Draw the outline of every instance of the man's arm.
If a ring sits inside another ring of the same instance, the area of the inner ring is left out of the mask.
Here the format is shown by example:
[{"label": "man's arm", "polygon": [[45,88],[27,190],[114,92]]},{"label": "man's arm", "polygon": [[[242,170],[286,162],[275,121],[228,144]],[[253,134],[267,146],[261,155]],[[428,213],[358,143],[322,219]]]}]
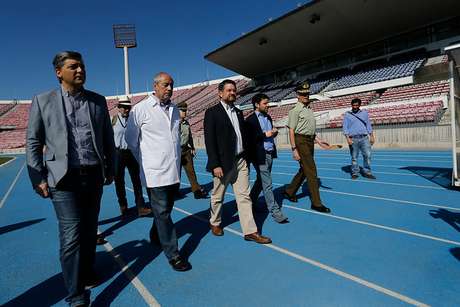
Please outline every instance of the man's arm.
[{"label": "man's arm", "polygon": [[[219,175],[223,175],[221,167],[221,164],[218,153],[217,137],[214,117],[212,113],[212,109],[208,109],[205,113],[204,122],[204,130],[205,144],[206,150],[208,157],[208,168],[212,171],[215,176]],[[214,173],[216,169],[218,174]]]},{"label": "man's arm", "polygon": [[103,126],[104,131],[103,133],[104,137],[103,144],[104,148],[103,148],[105,159],[105,184],[109,184],[113,181],[114,173],[114,159],[115,151],[114,136],[112,124],[109,113],[107,108],[107,104],[105,98],[103,98],[103,106],[105,115],[104,118],[104,128]]},{"label": "man's arm", "polygon": [[298,161],[299,159],[300,161],[300,156],[298,152],[298,150],[295,143],[294,129],[293,128],[289,128],[289,138],[290,142],[294,160]]},{"label": "man's arm", "polygon": [[32,102],[29,117],[26,140],[26,157],[29,176],[33,187],[38,194],[43,197],[48,197],[47,170],[43,162],[43,150],[45,143],[45,133],[43,121],[37,96],[35,96]]},{"label": "man's arm", "polygon": [[368,131],[369,136],[369,140],[372,146],[375,142],[375,140],[373,132],[372,125],[370,119],[369,114],[370,113],[366,112],[367,113],[366,120],[366,127]]},{"label": "man's arm", "polygon": [[137,110],[133,109],[130,113],[129,117],[128,118],[127,125],[125,133],[125,140],[128,146],[128,147],[139,164],[140,166],[140,159],[139,138],[140,130],[138,120],[137,118],[138,114]]},{"label": "man's arm", "polygon": [[348,145],[352,145],[353,142],[351,137],[350,134],[349,128],[350,124],[350,119],[348,115],[347,117],[347,113],[344,114],[343,125],[342,123],[343,128],[343,132],[344,134]]}]

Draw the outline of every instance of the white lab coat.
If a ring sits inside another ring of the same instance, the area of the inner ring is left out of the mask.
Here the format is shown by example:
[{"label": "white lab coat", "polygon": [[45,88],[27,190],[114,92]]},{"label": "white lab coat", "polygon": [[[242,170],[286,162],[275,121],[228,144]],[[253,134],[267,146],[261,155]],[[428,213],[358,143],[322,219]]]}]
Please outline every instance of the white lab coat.
[{"label": "white lab coat", "polygon": [[143,186],[150,188],[171,185],[180,182],[180,169],[181,157],[180,134],[180,119],[179,112],[176,106],[172,104],[169,108],[169,117],[160,105],[158,98],[154,96],[150,96],[133,107],[129,116],[125,137],[128,147],[132,152],[138,161],[140,168],[140,177]]}]

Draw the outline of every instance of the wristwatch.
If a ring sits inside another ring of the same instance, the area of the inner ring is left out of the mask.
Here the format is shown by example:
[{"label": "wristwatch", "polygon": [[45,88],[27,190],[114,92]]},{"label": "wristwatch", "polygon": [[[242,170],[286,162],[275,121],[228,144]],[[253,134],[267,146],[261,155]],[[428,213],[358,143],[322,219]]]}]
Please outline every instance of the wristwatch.
[{"label": "wristwatch", "polygon": [[295,146],[290,148],[292,149],[290,150],[294,151],[297,147]]}]

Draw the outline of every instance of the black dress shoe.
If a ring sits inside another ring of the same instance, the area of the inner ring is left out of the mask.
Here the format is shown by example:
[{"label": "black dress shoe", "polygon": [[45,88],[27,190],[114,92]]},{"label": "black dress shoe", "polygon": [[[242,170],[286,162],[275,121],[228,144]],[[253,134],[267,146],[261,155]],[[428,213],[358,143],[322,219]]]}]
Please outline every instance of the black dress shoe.
[{"label": "black dress shoe", "polygon": [[329,213],[331,212],[330,208],[327,207],[323,205],[317,206],[311,205],[311,210],[312,210],[324,213]]},{"label": "black dress shoe", "polygon": [[190,270],[191,269],[191,265],[187,260],[183,259],[179,256],[177,256],[169,261],[170,264],[174,270],[179,271],[181,272]]},{"label": "black dress shoe", "polygon": [[205,198],[209,195],[208,194],[206,191],[202,190],[198,190],[194,192],[194,198],[196,199],[200,199]]},{"label": "black dress shoe", "polygon": [[296,203],[298,202],[297,196],[293,195],[295,196],[291,196],[285,191],[283,191],[283,196],[290,201]]},{"label": "black dress shoe", "polygon": [[356,180],[358,177],[358,175],[353,174],[351,177],[352,180]]},{"label": "black dress shoe", "polygon": [[375,179],[377,178],[375,176],[370,173],[366,174],[363,174],[363,177],[370,179],[376,180]]}]

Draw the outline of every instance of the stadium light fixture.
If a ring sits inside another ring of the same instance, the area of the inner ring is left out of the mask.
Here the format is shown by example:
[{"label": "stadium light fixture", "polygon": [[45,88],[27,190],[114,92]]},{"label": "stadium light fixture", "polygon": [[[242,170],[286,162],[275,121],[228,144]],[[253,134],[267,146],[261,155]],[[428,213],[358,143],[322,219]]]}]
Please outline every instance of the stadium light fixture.
[{"label": "stadium light fixture", "polygon": [[137,46],[135,26],[134,24],[113,24],[114,42],[116,48],[123,48],[124,52],[124,57],[125,79],[125,95],[130,95],[129,69],[128,52],[128,48],[133,48]]}]

